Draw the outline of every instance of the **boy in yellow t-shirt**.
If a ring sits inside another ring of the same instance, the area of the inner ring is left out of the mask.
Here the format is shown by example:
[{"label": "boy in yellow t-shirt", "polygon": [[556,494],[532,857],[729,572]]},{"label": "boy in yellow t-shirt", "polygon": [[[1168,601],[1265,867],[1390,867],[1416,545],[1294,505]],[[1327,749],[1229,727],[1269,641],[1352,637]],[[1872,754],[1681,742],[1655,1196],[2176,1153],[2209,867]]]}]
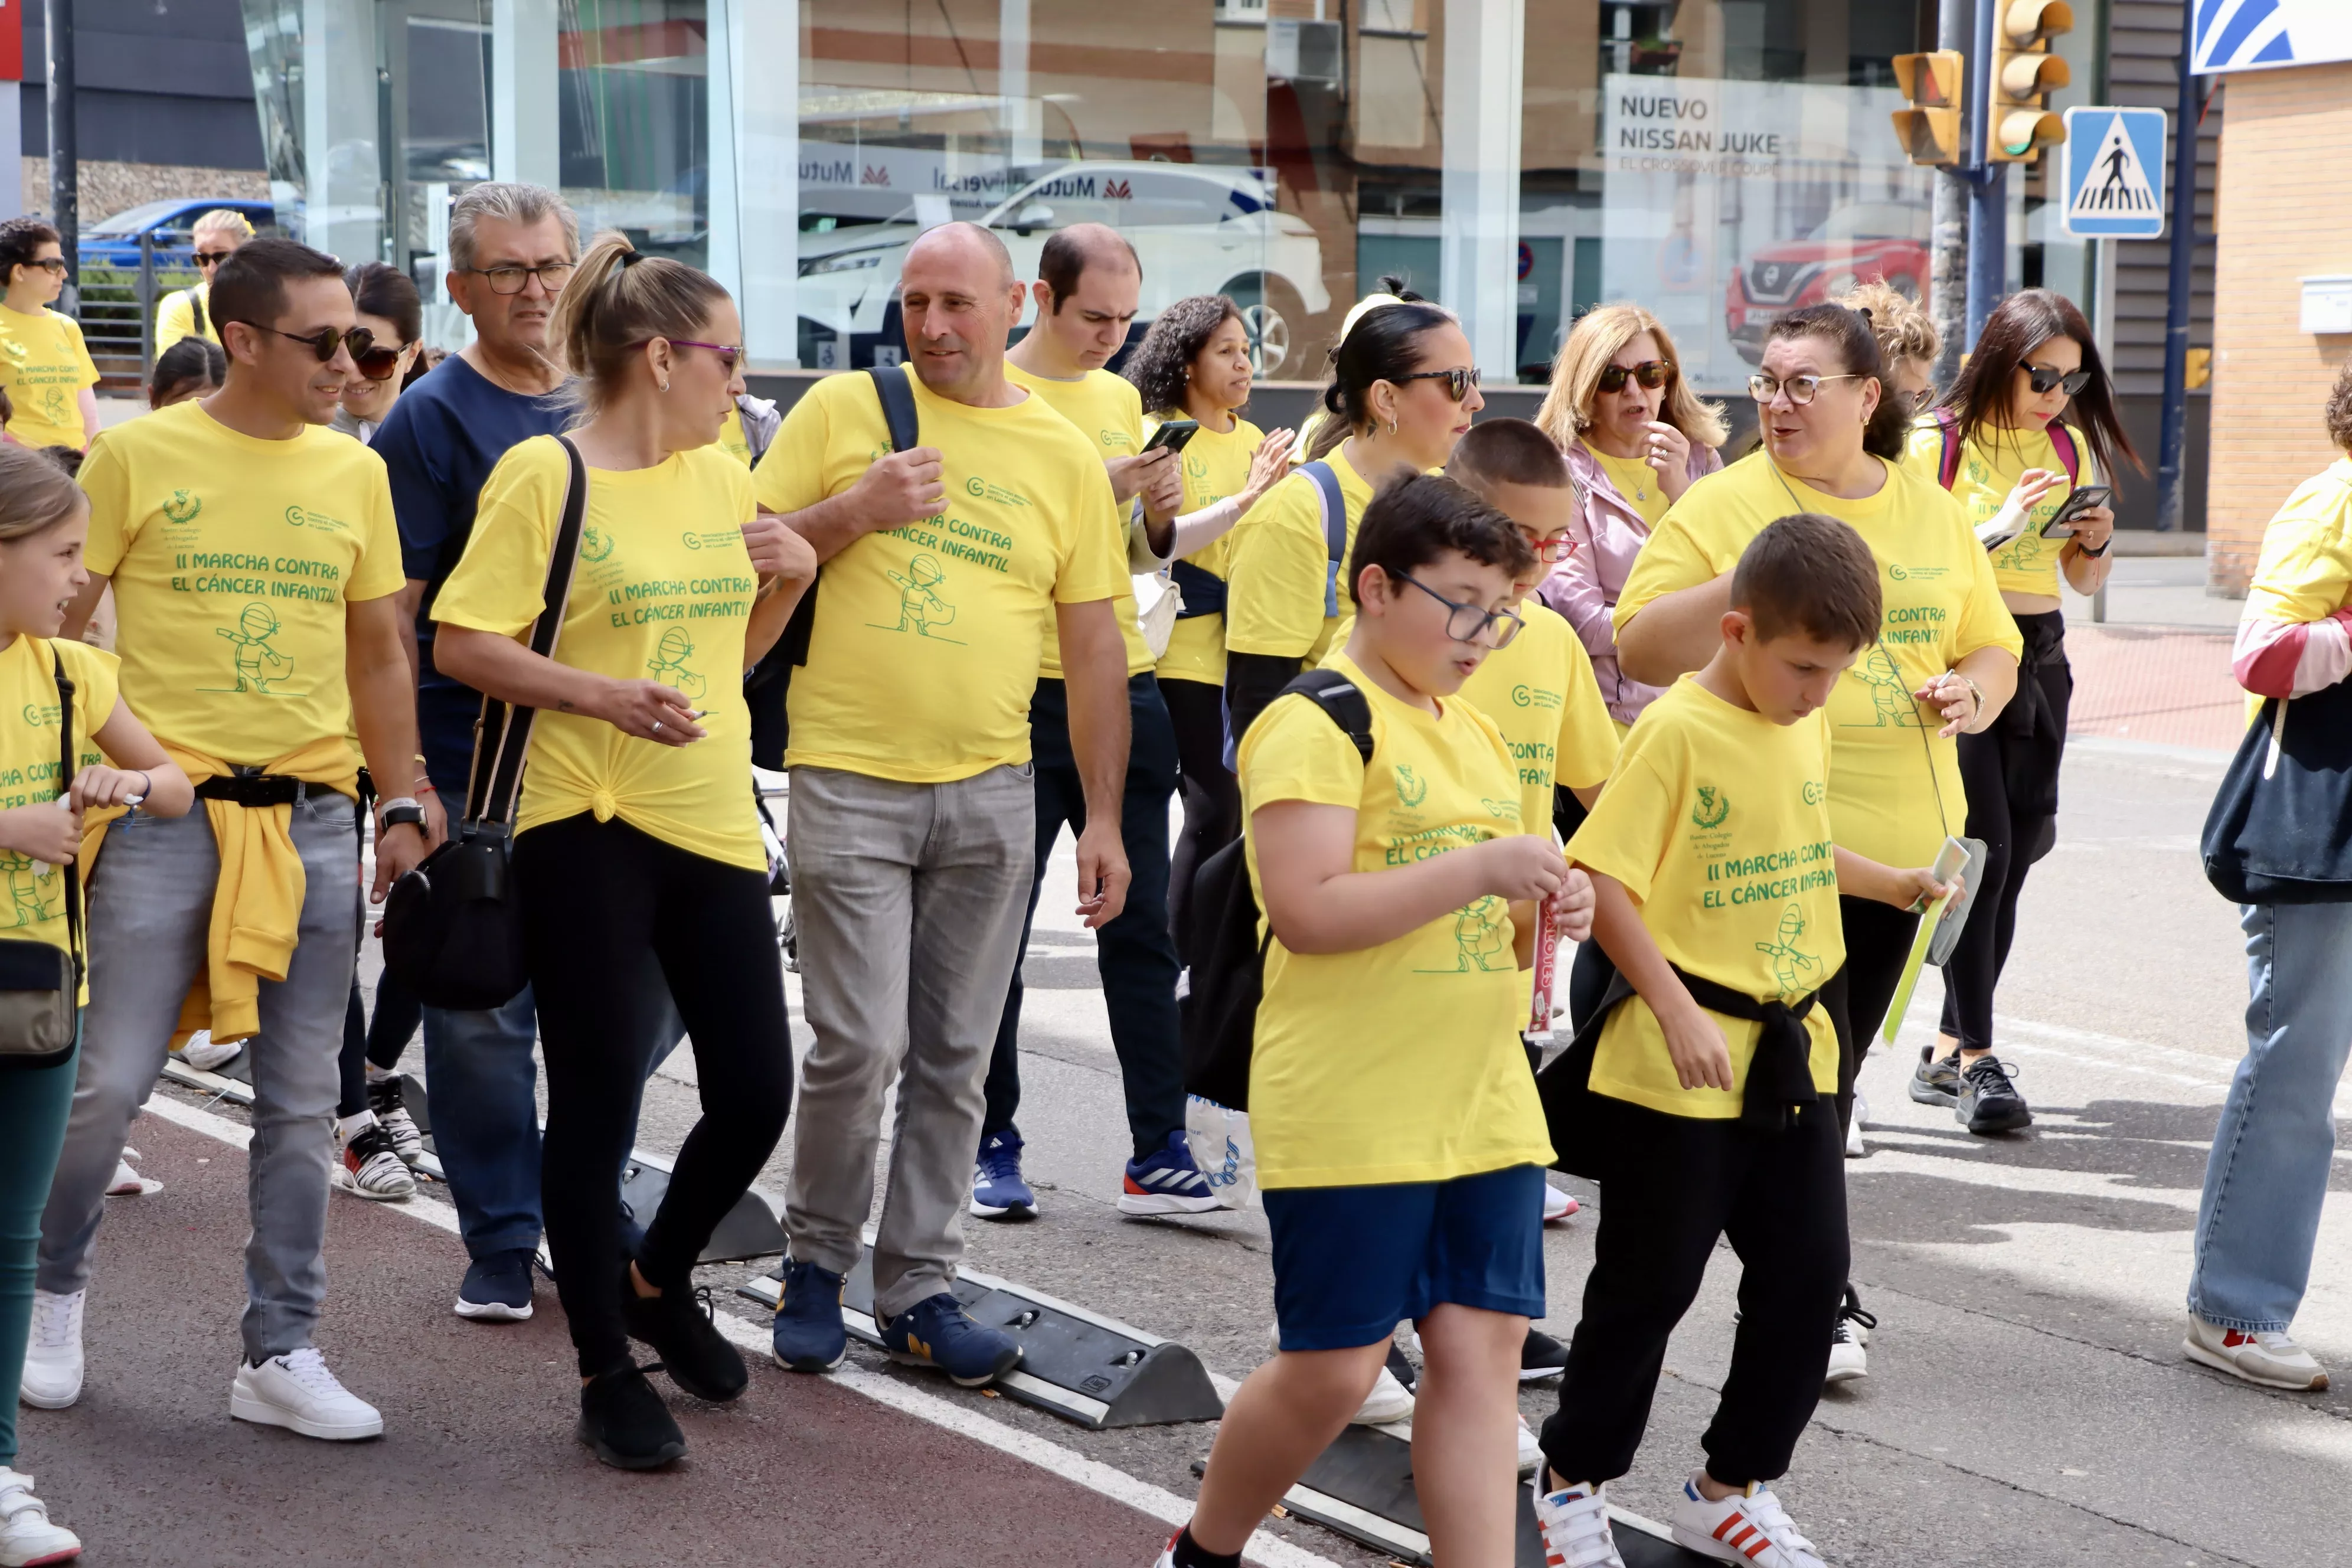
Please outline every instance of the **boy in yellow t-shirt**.
[{"label": "boy in yellow t-shirt", "polygon": [[1549,1470],[1537,1487],[1538,1519],[1554,1551],[1607,1530],[1604,1485],[1631,1468],[1670,1333],[1695,1296],[1717,1237],[1727,1235],[1748,1268],[1739,1288],[1743,1316],[1723,1397],[1703,1443],[1707,1458],[1674,1505],[1675,1538],[1702,1551],[1736,1535],[1789,1568],[1818,1568],[1819,1559],[1763,1483],[1782,1475],[1819,1395],[1848,1258],[1834,1032],[1816,996],[1843,962],[1839,892],[1906,907],[1940,891],[1928,871],[1896,871],[1832,845],[1828,795],[1831,693],[1843,672],[1877,637],[1882,609],[1877,566],[1863,539],[1838,520],[1801,512],[1772,521],[1739,556],[1717,656],[1644,710],[1601,797],[1568,850],[1595,881],[1595,933],[1622,974],[1559,1068],[1590,1071],[1581,1127],[1603,1196],[1596,1259],[1562,1384],[1561,1406],[1541,1434]]},{"label": "boy in yellow t-shirt", "polygon": [[1251,877],[1267,921],[1264,995],[1256,1015],[1248,1103],[1272,1240],[1281,1352],[1243,1384],[1223,1421],[1193,1518],[1160,1560],[1178,1568],[1234,1562],[1262,1517],[1348,1423],[1379,1374],[1396,1322],[1415,1320],[1430,1356],[1415,1436],[1418,1479],[1439,1562],[1502,1561],[1512,1531],[1509,1495],[1490,1482],[1514,1466],[1517,1348],[1544,1303],[1538,1192],[1552,1151],[1517,1039],[1536,900],[1555,896],[1568,925],[1584,926],[1590,892],[1548,838],[1520,832],[1514,774],[1499,731],[1456,692],[1517,623],[1507,605],[1531,553],[1511,521],[1452,480],[1422,475],[1396,483],[1365,509],[1348,565],[1358,614],[1338,669],[1369,710],[1370,757],[1309,694],[1283,694],[1254,723],[1238,751]]}]

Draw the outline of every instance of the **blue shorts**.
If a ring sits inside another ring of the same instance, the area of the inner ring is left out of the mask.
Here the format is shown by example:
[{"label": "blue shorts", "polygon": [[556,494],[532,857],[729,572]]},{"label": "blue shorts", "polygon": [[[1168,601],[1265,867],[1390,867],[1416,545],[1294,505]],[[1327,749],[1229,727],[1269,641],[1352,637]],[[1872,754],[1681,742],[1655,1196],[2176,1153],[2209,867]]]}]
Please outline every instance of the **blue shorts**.
[{"label": "blue shorts", "polygon": [[1420,1319],[1440,1302],[1538,1319],[1545,1314],[1541,1226],[1543,1172],[1531,1164],[1434,1183],[1270,1189],[1262,1194],[1272,1236],[1276,1314],[1283,1351],[1354,1349],[1387,1340],[1399,1321]]}]

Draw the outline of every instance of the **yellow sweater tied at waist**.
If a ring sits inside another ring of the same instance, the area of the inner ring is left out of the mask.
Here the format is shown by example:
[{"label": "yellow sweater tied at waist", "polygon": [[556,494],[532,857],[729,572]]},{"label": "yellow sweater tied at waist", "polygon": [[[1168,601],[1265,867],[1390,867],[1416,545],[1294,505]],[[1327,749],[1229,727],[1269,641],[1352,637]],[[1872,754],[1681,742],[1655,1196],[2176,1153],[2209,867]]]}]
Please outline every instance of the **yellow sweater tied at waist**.
[{"label": "yellow sweater tied at waist", "polygon": [[[196,1030],[208,1028],[214,1039],[225,1043],[247,1039],[257,1032],[259,983],[284,980],[299,939],[299,920],[307,891],[307,875],[292,835],[290,805],[251,806],[200,796],[218,847],[219,868],[211,913],[205,969],[198,973],[184,1003],[173,1044],[176,1047]],[[319,740],[266,764],[261,772],[356,798],[358,765],[351,742],[340,735]],[[208,780],[235,772],[233,764],[164,742],[164,750],[199,789]],[[108,824],[126,808],[108,807],[88,813],[80,857],[85,879],[92,875]]]}]

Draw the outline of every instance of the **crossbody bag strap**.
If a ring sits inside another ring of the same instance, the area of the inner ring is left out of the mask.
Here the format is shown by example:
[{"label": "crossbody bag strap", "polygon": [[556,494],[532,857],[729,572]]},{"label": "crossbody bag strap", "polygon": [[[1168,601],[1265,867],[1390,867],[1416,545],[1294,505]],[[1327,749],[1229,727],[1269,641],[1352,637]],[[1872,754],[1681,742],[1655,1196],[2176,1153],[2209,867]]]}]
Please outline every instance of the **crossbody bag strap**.
[{"label": "crossbody bag strap", "polygon": [[[510,706],[486,696],[467,802],[467,821],[501,824],[511,820],[537,710],[528,706]],[[565,611],[584,526],[588,480],[584,462],[570,437],[555,437],[567,457],[567,484],[560,524],[550,555],[541,616],[533,626],[529,645],[532,653],[552,659]]]},{"label": "crossbody bag strap", "polygon": [[[60,771],[58,783],[61,797],[68,794],[79,770],[75,767],[75,716],[76,685],[64,672],[62,659],[52,641],[51,648],[54,676],[60,704]],[[86,964],[77,854],[69,856],[64,867],[68,948],[72,964],[77,1004]]]}]

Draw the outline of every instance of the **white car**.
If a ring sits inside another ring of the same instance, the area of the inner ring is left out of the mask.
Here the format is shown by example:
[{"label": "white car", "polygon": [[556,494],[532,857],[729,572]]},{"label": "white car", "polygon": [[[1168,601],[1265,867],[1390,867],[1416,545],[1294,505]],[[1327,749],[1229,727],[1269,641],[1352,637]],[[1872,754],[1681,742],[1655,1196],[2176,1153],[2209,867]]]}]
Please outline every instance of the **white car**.
[{"label": "white car", "polygon": [[[1322,281],[1319,241],[1304,219],[1276,209],[1273,186],[1258,170],[1145,161],[1070,163],[1034,179],[978,220],[1002,236],[1019,276],[1034,279],[1046,237],[1055,230],[1089,220],[1118,228],[1136,248],[1143,272],[1139,329],[1176,299],[1201,293],[1225,293],[1244,308],[1259,375],[1270,378],[1302,367],[1294,337],[1307,317],[1325,311],[1331,301]],[[945,217],[945,202],[919,203],[892,221],[800,236],[798,308],[804,327],[844,347],[862,337],[894,353],[901,349],[892,309],[905,250],[920,231]],[[865,363],[844,354],[835,363]]]}]

